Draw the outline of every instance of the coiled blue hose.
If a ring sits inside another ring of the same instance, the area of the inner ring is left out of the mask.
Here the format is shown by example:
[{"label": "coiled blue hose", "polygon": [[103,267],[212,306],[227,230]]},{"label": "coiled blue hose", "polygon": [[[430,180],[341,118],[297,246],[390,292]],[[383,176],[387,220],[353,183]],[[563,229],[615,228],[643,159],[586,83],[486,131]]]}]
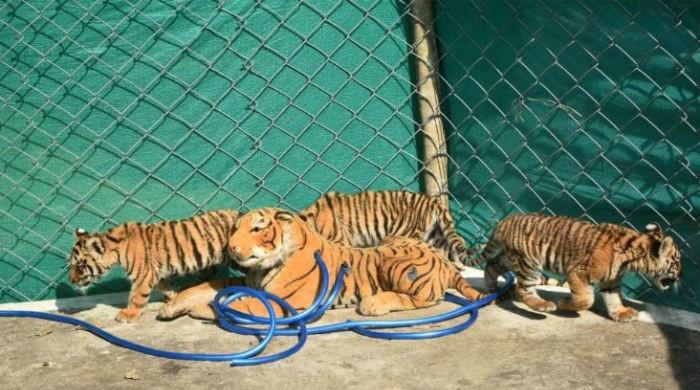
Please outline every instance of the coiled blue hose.
[{"label": "coiled blue hose", "polygon": [[[129,341],[111,334],[88,322],[68,316],[43,312],[16,310],[0,310],[0,317],[14,317],[35,318],[64,323],[81,327],[117,346],[154,356],[171,359],[202,361],[230,361],[232,365],[240,366],[270,363],[290,356],[302,348],[310,334],[320,334],[351,330],[362,335],[375,338],[402,340],[416,340],[440,337],[456,333],[469,328],[478,318],[478,309],[492,302],[512,286],[514,279],[513,273],[506,274],[506,284],[496,292],[474,302],[447,293],[444,300],[461,305],[457,309],[437,315],[417,319],[382,321],[373,320],[359,321],[350,321],[307,328],[306,323],[318,319],[336,300],[349,268],[343,264],[330,294],[324,299],[328,291],[329,279],[328,270],[319,252],[315,252],[315,259],[321,271],[321,291],[309,308],[299,313],[284,300],[272,294],[242,286],[232,286],[220,291],[212,303],[222,328],[236,334],[263,336],[259,344],[243,352],[227,354],[186,353],[162,350]],[[469,317],[464,323],[433,331],[401,333],[376,331],[380,329],[406,327],[443,322],[470,313]],[[236,311],[227,305],[233,301],[246,296],[257,299],[262,302],[268,313],[268,317],[260,317]],[[299,337],[297,343],[289,349],[272,355],[258,357],[275,335]],[[270,301],[276,303],[291,315],[278,318]],[[250,328],[242,325],[265,325],[268,329]],[[287,328],[278,328],[280,324]]]}]

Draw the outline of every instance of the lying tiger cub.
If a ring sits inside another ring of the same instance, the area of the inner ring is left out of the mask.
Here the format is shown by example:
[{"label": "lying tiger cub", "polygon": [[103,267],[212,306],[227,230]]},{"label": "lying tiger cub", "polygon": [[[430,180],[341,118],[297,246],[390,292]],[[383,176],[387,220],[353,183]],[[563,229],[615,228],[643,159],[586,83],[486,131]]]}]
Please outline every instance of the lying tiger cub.
[{"label": "lying tiger cub", "polygon": [[[448,261],[441,252],[433,250],[425,243],[409,238],[386,238],[380,246],[371,248],[358,248],[343,246],[329,241],[307,225],[301,218],[281,209],[265,208],[249,212],[238,220],[235,232],[229,239],[229,249],[239,266],[249,269],[244,284],[263,289],[284,299],[296,309],[304,309],[311,305],[318,293],[321,273],[314,259],[314,252],[320,250],[329,270],[330,284],[333,284],[342,264],[346,262],[353,269],[346,279],[336,305],[358,305],[358,312],[363,315],[376,316],[395,311],[416,309],[434,305],[443,298],[446,288],[455,288],[468,299],[475,300],[483,296],[462,278],[456,266]],[[208,304],[220,288],[232,282],[216,281],[199,285],[183,291],[161,308],[160,318],[173,318],[186,313],[198,318],[215,319],[215,313]],[[267,312],[262,303],[251,297],[230,303],[233,308],[256,315],[266,316]],[[274,303],[275,314],[282,314],[282,309]]]}]

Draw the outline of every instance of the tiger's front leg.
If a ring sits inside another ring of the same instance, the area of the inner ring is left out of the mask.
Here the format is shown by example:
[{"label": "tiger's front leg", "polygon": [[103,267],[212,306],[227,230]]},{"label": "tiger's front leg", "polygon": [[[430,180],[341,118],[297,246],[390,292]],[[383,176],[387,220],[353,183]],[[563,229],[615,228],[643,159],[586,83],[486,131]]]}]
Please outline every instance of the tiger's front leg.
[{"label": "tiger's front leg", "polygon": [[220,290],[226,287],[236,285],[243,285],[245,279],[241,278],[231,278],[218,280],[202,283],[184,290],[178,294],[171,300],[166,303],[159,309],[158,319],[173,319],[183,315],[188,314],[196,318],[213,320],[216,318],[215,313],[210,304]]},{"label": "tiger's front leg", "polygon": [[620,293],[620,279],[615,279],[617,280],[601,283],[601,290],[604,302],[609,316],[615,321],[625,322],[638,320],[638,311],[631,307],[627,307],[623,305]]},{"label": "tiger's front leg", "polygon": [[571,297],[563,300],[557,306],[559,310],[576,311],[586,310],[591,308],[594,302],[594,296],[592,287],[586,278],[581,275],[575,270],[572,270],[569,274],[567,279],[571,290]]},{"label": "tiger's front leg", "polygon": [[155,288],[162,292],[164,300],[166,303],[174,299],[177,294],[175,289],[170,280],[166,278],[159,281]]},{"label": "tiger's front leg", "polygon": [[131,288],[127,306],[126,308],[119,311],[115,317],[115,321],[128,323],[137,321],[140,317],[146,304],[148,303],[149,297],[155,283],[150,272],[144,272],[144,275],[133,282]]},{"label": "tiger's front leg", "polygon": [[[255,298],[242,298],[242,299],[231,302],[228,306],[233,309],[241,312],[257,316],[264,317],[268,317],[269,313],[267,309],[263,303],[259,300]],[[283,316],[285,314],[283,310],[279,305],[274,302],[270,302],[271,305],[277,317]]]},{"label": "tiger's front leg", "polygon": [[401,311],[429,307],[438,303],[437,300],[430,301],[405,293],[390,291],[384,291],[376,294],[363,297],[360,302],[358,308],[359,313],[366,316],[381,316],[393,311]]}]

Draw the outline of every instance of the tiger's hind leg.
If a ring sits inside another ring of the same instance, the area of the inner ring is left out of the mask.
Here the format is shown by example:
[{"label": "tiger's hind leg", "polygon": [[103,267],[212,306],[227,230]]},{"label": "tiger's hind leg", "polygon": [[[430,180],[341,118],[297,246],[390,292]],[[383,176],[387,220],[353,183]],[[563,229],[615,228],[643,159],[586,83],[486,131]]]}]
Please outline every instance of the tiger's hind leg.
[{"label": "tiger's hind leg", "polygon": [[497,289],[497,277],[503,275],[511,270],[507,257],[503,252],[494,259],[488,261],[486,266],[484,270],[484,283],[487,291],[491,292],[495,292]]},{"label": "tiger's hind leg", "polygon": [[568,280],[571,290],[571,297],[559,302],[558,308],[562,310],[573,311],[587,310],[594,304],[594,296],[592,287],[589,282],[579,275],[575,270],[568,274]]},{"label": "tiger's hind leg", "polygon": [[358,306],[358,312],[363,315],[372,316],[383,315],[393,311],[411,310],[435,305],[444,297],[445,289],[449,287],[456,287],[455,276],[464,282],[460,290],[469,299],[474,299],[480,297],[480,293],[463,281],[455,265],[449,262],[447,258],[437,252],[431,254],[424,254],[419,257],[403,256],[385,259],[378,267],[378,277],[381,288],[389,291],[380,291],[371,295],[362,296]]},{"label": "tiger's hind leg", "polygon": [[517,280],[515,287],[515,294],[520,301],[530,308],[536,311],[545,312],[555,311],[557,307],[556,303],[541,298],[535,287],[541,283],[541,270],[540,266],[526,262],[526,258],[514,253],[509,253],[508,255],[515,269]]},{"label": "tiger's hind leg", "polygon": [[554,302],[543,299],[540,297],[535,288],[538,285],[536,280],[523,280],[519,278],[515,287],[515,293],[518,299],[530,308],[537,311],[546,312],[555,311],[558,307]]},{"label": "tiger's hind leg", "polygon": [[[497,239],[492,237],[486,245],[482,252],[481,258],[487,262],[484,272],[484,283],[487,291],[492,293],[497,291],[497,280],[499,276],[511,271],[512,267],[508,256]],[[513,298],[510,291],[503,294],[499,300],[503,300]]]},{"label": "tiger's hind leg", "polygon": [[390,291],[384,291],[373,295],[367,296],[362,298],[358,306],[358,312],[363,315],[368,316],[381,316],[393,311],[413,310],[414,309],[429,307],[438,303],[437,300],[431,301],[425,300],[409,294],[405,293]]}]

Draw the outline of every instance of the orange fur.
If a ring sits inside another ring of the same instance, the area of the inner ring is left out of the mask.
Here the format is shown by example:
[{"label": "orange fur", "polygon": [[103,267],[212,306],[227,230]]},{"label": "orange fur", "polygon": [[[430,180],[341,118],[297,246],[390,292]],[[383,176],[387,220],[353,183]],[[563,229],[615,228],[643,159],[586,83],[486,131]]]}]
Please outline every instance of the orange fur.
[{"label": "orange fur", "polygon": [[405,191],[365,191],[360,193],[348,194],[328,193],[319,198],[316,202],[300,212],[299,216],[322,235],[331,241],[348,246],[367,247],[379,245],[384,238],[394,236],[411,237],[425,242],[444,253],[447,258],[461,268],[472,263],[475,258],[468,253],[468,248],[463,238],[457,234],[448,208],[439,198],[430,197],[424,194]]},{"label": "orange fur", "polygon": [[[588,309],[593,305],[594,299],[592,284],[600,283],[608,313],[614,321],[627,321],[635,319],[637,314],[634,309],[623,306],[620,294],[620,283],[624,272],[631,271],[641,272],[654,280],[659,288],[665,289],[678,280],[681,272],[680,251],[671,236],[665,236],[656,224],[649,224],[643,233],[614,224],[597,225],[569,217],[532,214],[517,214],[503,219],[497,226],[481,256],[487,263],[485,271],[485,283],[489,290],[495,290],[497,276],[513,269],[518,278],[515,290],[516,296],[530,308],[540,311],[549,311],[557,309],[575,311]],[[542,281],[539,273],[542,269],[566,275],[573,296],[557,304],[540,298],[534,287]]]},{"label": "orange fur", "polygon": [[[229,249],[237,254],[236,259],[239,265],[250,270],[246,276],[245,285],[260,288],[279,296],[299,310],[309,306],[317,296],[320,284],[320,271],[314,259],[314,252],[320,250],[329,271],[329,283],[333,284],[342,264],[347,263],[353,271],[346,278],[336,305],[358,305],[358,311],[365,315],[379,315],[398,310],[408,310],[433,305],[442,299],[447,288],[457,288],[466,298],[474,300],[483,296],[462,279],[456,266],[448,261],[441,253],[430,248],[427,244],[411,238],[393,237],[387,238],[376,248],[354,248],[331,242],[306,224],[302,219],[284,210],[268,208],[251,211],[239,219],[236,231],[229,240]],[[161,311],[163,317],[178,315],[187,312],[196,317],[213,319],[214,313],[207,305],[219,288],[228,283],[205,283],[182,292]],[[267,315],[264,308],[256,299],[243,299],[230,304],[236,309],[258,315]],[[278,315],[282,312],[280,307],[273,305]]]},{"label": "orange fur", "polygon": [[72,283],[85,287],[97,280],[113,266],[118,265],[123,267],[132,283],[127,307],[118,313],[116,319],[122,322],[132,322],[139,318],[153,288],[159,288],[164,291],[166,299],[171,299],[175,294],[167,280],[169,276],[188,274],[227,261],[226,249],[227,241],[238,215],[235,210],[220,210],[203,213],[185,220],[145,224],[130,222],[115,227],[104,233],[88,233],[81,230],[76,231],[76,240],[70,259],[69,279]]}]

